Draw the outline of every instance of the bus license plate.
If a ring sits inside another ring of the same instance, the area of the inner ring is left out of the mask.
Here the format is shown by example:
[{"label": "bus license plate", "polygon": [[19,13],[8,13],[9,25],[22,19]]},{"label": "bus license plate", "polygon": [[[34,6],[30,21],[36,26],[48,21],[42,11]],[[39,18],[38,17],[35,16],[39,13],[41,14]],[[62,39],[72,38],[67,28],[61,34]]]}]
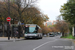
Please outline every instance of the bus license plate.
[{"label": "bus license plate", "polygon": [[32,38],[31,36],[30,38]]}]

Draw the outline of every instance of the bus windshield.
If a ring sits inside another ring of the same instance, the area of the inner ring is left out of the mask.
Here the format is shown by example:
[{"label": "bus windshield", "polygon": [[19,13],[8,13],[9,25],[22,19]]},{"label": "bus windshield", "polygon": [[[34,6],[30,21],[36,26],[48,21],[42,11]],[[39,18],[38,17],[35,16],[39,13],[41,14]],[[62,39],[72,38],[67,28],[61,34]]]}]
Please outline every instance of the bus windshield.
[{"label": "bus windshield", "polygon": [[35,28],[36,27],[29,27],[29,32],[32,33],[36,31]]},{"label": "bus windshield", "polygon": [[36,27],[32,26],[27,27],[29,28],[25,28],[25,33],[36,33]]}]

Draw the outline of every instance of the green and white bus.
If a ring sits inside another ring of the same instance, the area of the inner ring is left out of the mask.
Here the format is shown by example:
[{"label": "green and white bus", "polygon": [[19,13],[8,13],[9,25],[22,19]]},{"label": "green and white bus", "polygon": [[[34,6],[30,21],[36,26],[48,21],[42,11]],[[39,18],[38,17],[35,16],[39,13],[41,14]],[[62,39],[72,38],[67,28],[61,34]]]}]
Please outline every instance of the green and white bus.
[{"label": "green and white bus", "polygon": [[42,39],[42,30],[38,25],[34,24],[26,24],[24,30],[25,30],[24,35],[25,39],[30,38],[38,38]]}]

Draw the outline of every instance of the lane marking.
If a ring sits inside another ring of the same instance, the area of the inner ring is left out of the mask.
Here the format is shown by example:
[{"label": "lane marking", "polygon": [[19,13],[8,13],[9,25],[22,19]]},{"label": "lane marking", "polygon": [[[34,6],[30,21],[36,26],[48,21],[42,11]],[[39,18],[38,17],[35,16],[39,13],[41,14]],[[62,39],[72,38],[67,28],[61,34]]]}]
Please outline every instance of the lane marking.
[{"label": "lane marking", "polygon": [[45,45],[46,44],[51,43],[49,42],[54,42],[59,39],[55,39],[54,41],[49,41],[40,45],[32,50],[35,50]]}]

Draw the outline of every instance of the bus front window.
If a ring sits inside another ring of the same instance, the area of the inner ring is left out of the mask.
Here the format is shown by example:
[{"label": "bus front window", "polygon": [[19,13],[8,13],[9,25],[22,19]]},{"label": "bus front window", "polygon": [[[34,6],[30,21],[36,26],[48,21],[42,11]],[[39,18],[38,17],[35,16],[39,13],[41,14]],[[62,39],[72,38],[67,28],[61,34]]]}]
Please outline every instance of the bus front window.
[{"label": "bus front window", "polygon": [[35,27],[29,27],[29,32],[31,33],[35,33],[36,29],[35,31]]},{"label": "bus front window", "polygon": [[36,31],[37,31],[35,26],[28,26],[30,27],[25,27],[25,31],[26,35],[28,33],[36,33]]}]

